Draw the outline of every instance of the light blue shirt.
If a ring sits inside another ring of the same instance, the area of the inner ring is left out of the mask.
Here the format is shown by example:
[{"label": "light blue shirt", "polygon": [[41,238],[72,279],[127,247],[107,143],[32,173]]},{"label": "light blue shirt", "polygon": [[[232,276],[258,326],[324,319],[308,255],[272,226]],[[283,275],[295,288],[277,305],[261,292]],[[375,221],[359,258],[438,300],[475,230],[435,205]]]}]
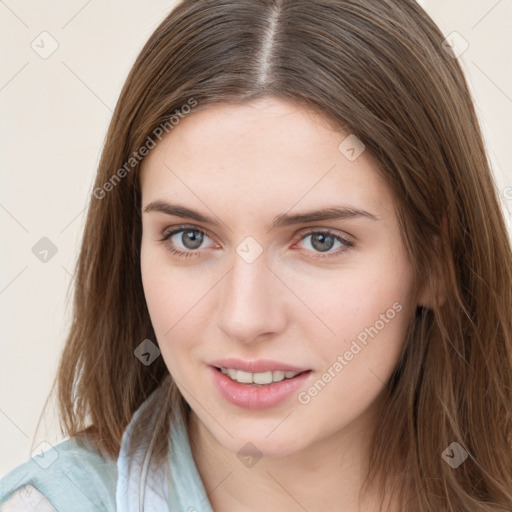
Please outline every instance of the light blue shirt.
[{"label": "light blue shirt", "polygon": [[[12,470],[0,480],[0,508],[13,492],[29,484],[44,495],[58,512],[85,512],[116,511],[116,503],[126,503],[130,510],[139,510],[137,487],[128,485],[129,481],[123,476],[129,472],[130,464],[121,457],[117,461],[103,457],[92,449],[78,443],[77,439],[71,438],[56,445],[41,456],[36,455]],[[177,418],[173,423],[171,431],[171,470],[168,482],[170,489],[162,494],[168,498],[165,508],[174,512],[213,512],[192,455],[186,426],[181,418]],[[116,491],[127,491],[123,497],[116,496]],[[146,512],[154,512],[145,507]],[[122,474],[123,478],[117,478]]]}]

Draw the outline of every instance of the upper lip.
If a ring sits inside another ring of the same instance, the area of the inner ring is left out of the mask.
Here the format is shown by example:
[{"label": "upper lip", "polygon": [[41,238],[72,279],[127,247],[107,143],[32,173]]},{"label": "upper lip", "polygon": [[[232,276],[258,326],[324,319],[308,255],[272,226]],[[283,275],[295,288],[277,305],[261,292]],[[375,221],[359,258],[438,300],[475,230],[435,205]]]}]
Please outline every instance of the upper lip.
[{"label": "upper lip", "polygon": [[270,371],[291,371],[299,373],[309,370],[308,368],[303,368],[278,361],[262,359],[249,361],[235,358],[228,358],[210,361],[210,365],[219,368],[223,368],[240,370],[252,373],[258,373]]}]

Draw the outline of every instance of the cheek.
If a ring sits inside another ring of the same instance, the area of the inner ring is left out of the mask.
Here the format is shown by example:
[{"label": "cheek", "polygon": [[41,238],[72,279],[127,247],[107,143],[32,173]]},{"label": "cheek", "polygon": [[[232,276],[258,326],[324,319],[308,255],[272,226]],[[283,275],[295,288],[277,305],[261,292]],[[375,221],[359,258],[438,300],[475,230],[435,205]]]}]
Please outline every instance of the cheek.
[{"label": "cheek", "polygon": [[325,421],[333,425],[350,419],[363,412],[379,395],[396,367],[414,309],[410,294],[412,283],[412,271],[404,258],[382,259],[380,265],[364,266],[364,270],[353,270],[333,283],[338,291],[329,293],[316,293],[316,307],[323,312],[322,318],[336,333],[323,337],[324,343],[315,343],[315,353],[321,353],[324,366],[318,372],[316,380],[301,391],[297,398],[309,415],[321,417],[324,410],[334,411],[330,419],[323,415]]},{"label": "cheek", "polygon": [[290,312],[294,321],[309,331],[307,338],[313,341],[320,336],[326,344],[317,343],[319,351],[326,347],[336,347],[340,349],[361,333],[360,338],[364,340],[364,330],[377,324],[378,330],[395,335],[402,331],[407,323],[407,313],[401,312],[406,310],[411,300],[410,294],[413,282],[412,270],[403,254],[397,255],[385,253],[366,260],[358,259],[357,263],[344,266],[330,272],[318,272],[305,277],[290,273],[282,278],[287,282],[309,311],[306,311],[303,305],[297,303],[297,310]]},{"label": "cheek", "polygon": [[157,335],[163,339],[170,337],[176,329],[182,325],[191,321],[194,317],[194,309],[199,303],[205,291],[199,286],[195,286],[190,278],[181,283],[178,272],[171,276],[168,272],[157,270],[157,266],[148,270],[143,278],[144,292],[153,327]]},{"label": "cheek", "polygon": [[201,313],[202,308],[208,299],[208,293],[214,283],[209,283],[207,274],[197,272],[183,271],[169,264],[165,251],[147,249],[143,246],[141,252],[141,272],[145,298],[151,320],[162,356],[167,367],[173,375],[179,376],[182,366],[176,363],[193,357],[195,345],[199,346],[201,338],[197,333],[205,331],[204,323],[205,315]]},{"label": "cheek", "polygon": [[[152,269],[144,280],[144,290],[149,313],[156,336],[161,355],[169,371],[178,381],[182,381],[183,363],[187,358],[191,357],[190,348],[187,342],[199,338],[191,335],[192,331],[198,333],[201,329],[200,325],[194,326],[193,309],[193,298],[189,293],[177,292],[181,289],[176,281],[170,281],[161,276],[150,276]],[[187,332],[183,331],[186,326]]]},{"label": "cheek", "polygon": [[336,317],[337,342],[359,339],[362,343],[373,336],[377,336],[398,342],[399,335],[407,325],[410,299],[410,291],[411,283],[409,277],[398,272],[391,272],[387,274],[361,276],[361,279],[354,284],[347,284],[345,288],[347,294],[339,299]]},{"label": "cheek", "polygon": [[173,328],[188,311],[192,311],[204,293],[204,281],[197,278],[195,273],[189,272],[183,272],[178,268],[170,264],[169,256],[163,247],[154,247],[150,241],[143,242],[141,248],[141,272],[145,298],[155,332],[160,336],[170,334]]}]

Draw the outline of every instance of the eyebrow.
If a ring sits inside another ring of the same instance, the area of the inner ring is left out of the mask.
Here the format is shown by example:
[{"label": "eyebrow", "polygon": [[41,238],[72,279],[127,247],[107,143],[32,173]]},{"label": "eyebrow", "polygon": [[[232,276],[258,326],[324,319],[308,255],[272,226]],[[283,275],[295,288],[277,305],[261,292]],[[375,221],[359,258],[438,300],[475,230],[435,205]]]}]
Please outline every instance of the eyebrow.
[{"label": "eyebrow", "polygon": [[[334,207],[308,211],[295,214],[284,213],[276,216],[273,221],[271,229],[287,226],[318,221],[342,219],[351,219],[364,217],[375,221],[380,220],[377,216],[367,211],[361,209],[348,206]],[[219,223],[213,218],[181,205],[168,203],[164,201],[158,200],[148,204],[144,209],[146,213],[154,211],[192,220],[218,227]]]}]

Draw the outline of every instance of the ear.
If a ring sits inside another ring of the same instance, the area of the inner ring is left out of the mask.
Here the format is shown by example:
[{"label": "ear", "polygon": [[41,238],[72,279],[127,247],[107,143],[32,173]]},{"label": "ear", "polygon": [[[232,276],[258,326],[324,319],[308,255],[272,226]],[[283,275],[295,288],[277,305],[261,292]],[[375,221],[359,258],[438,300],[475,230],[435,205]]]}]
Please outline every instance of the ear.
[{"label": "ear", "polygon": [[[418,292],[418,297],[417,301],[419,306],[429,309],[434,309],[443,305],[446,301],[446,292],[441,267],[437,266],[435,270],[436,275],[430,276],[425,276],[420,285]],[[441,251],[441,245],[442,241],[440,236],[435,236],[433,242],[435,246],[435,250],[438,255]],[[448,224],[445,216],[442,224],[443,234],[447,235],[448,231]]]}]

